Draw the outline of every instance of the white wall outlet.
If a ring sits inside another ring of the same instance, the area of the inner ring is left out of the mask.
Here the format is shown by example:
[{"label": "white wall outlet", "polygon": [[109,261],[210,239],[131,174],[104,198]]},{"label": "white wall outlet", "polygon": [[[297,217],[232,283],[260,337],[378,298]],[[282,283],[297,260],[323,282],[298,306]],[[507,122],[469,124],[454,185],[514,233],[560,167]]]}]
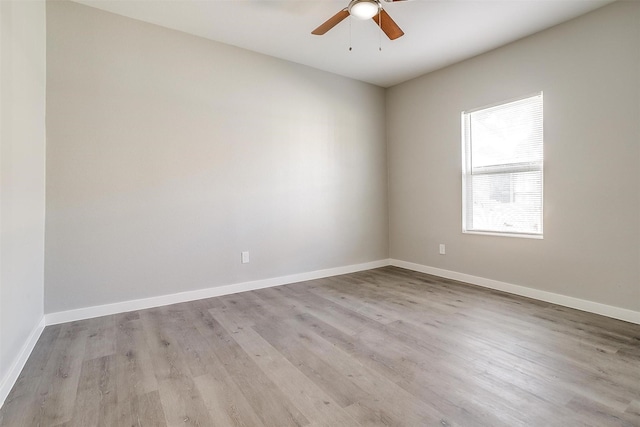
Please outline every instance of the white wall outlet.
[{"label": "white wall outlet", "polygon": [[445,255],[446,253],[445,248],[445,244],[440,244],[439,247],[439,251],[440,255]]},{"label": "white wall outlet", "polygon": [[249,252],[248,251],[245,251],[241,252],[241,261],[244,265],[245,264],[250,262]]}]

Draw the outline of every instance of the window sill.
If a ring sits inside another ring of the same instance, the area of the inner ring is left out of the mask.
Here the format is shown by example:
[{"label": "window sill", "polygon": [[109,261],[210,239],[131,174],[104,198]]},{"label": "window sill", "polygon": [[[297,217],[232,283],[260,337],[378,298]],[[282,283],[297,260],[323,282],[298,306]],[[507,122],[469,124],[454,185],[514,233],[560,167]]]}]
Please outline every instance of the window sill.
[{"label": "window sill", "polygon": [[467,234],[484,235],[502,237],[512,237],[532,239],[536,239],[541,240],[545,237],[541,234],[513,233],[501,232],[481,231],[471,230],[463,230],[463,234]]}]

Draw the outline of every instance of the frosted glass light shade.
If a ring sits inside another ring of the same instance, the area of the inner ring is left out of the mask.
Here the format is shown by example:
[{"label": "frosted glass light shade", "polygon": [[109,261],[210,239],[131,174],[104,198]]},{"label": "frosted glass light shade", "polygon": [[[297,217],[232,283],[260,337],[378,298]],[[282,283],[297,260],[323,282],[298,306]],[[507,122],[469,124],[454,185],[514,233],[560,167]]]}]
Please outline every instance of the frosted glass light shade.
[{"label": "frosted glass light shade", "polygon": [[348,9],[351,16],[364,20],[373,18],[377,14],[379,10],[379,5],[376,1],[370,0],[353,0],[350,4]]}]

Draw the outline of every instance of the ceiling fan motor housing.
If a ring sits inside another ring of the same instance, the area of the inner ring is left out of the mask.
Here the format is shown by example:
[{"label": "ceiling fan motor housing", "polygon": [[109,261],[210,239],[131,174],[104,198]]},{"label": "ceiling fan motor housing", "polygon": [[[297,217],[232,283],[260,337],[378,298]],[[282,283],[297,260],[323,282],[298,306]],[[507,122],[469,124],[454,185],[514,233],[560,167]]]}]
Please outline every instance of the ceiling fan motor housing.
[{"label": "ceiling fan motor housing", "polygon": [[350,15],[362,20],[370,19],[379,13],[381,6],[380,2],[377,0],[351,0],[348,6],[348,10]]}]

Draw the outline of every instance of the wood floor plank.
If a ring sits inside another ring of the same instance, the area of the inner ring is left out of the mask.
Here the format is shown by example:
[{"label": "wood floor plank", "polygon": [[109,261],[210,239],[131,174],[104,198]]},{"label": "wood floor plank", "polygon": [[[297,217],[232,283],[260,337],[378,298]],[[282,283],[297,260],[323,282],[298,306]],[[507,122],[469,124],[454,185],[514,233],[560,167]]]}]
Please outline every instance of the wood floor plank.
[{"label": "wood floor plank", "polygon": [[193,322],[189,312],[189,304],[185,303],[172,306],[173,315],[168,317],[167,320],[175,338],[177,346],[179,347],[185,364],[194,378],[211,372],[211,368],[216,366],[221,362],[216,358],[215,353],[198,329],[193,327]]},{"label": "wood floor plank", "polygon": [[79,322],[73,322],[63,326],[55,343],[55,347],[41,376],[47,377],[47,381],[41,381],[37,393],[39,407],[32,407],[30,413],[25,414],[26,425],[37,425],[38,422],[44,425],[54,425],[70,421],[72,417],[77,394],[77,389],[83,360],[87,334],[86,326]]},{"label": "wood floor plank", "polygon": [[[403,422],[418,426],[428,420],[432,421],[442,419],[442,414],[429,405],[407,392],[385,377],[350,357],[337,347],[312,333],[305,332],[304,341],[298,344],[305,349],[292,352],[288,351],[285,341],[277,339],[277,334],[271,334],[268,328],[256,327],[259,333],[265,338],[313,381],[330,395],[343,398],[339,391],[345,388],[351,391],[355,386],[358,391],[347,400],[350,404],[344,408],[359,424],[370,425],[370,417],[366,414],[375,412],[380,420],[394,420],[395,425]],[[337,376],[344,378],[334,382],[325,381]],[[296,335],[295,325],[289,324],[289,328],[293,329],[292,335]],[[394,414],[402,414],[402,417],[394,418]],[[324,361],[319,365],[318,360]]]},{"label": "wood floor plank", "polygon": [[196,385],[201,394],[212,417],[212,426],[217,426],[248,427],[252,426],[259,427],[264,425],[238,387],[224,369],[220,369],[218,373],[212,373],[200,376],[194,379]]},{"label": "wood floor plank", "polygon": [[[608,358],[597,363],[593,363],[597,353],[592,353],[591,363],[584,363],[584,353],[588,354],[589,349],[581,348],[579,344],[567,345],[568,341],[556,336],[552,339],[547,338],[550,333],[532,334],[526,331],[508,331],[509,327],[500,328],[498,323],[488,323],[473,319],[474,326],[462,327],[458,333],[471,340],[477,337],[485,342],[489,349],[489,353],[494,353],[493,349],[500,348],[517,357],[521,364],[530,362],[537,368],[532,370],[533,374],[547,372],[546,378],[552,377],[563,379],[563,385],[574,393],[581,394],[607,405],[621,409],[629,403],[628,392],[629,388],[633,389],[637,383],[634,379],[637,374],[631,365],[626,371],[628,376],[618,376],[614,371],[608,372],[606,376],[615,381],[602,381],[604,370],[611,365]],[[622,366],[626,363],[623,357],[616,357],[614,365]],[[474,329],[492,331],[471,335],[469,330]]]},{"label": "wood floor plank", "polygon": [[[357,355],[367,363],[371,359],[376,360],[378,369],[385,370],[390,378],[411,378],[415,379],[415,373],[410,371],[407,372],[397,371],[393,364],[394,357],[384,356],[376,353],[371,349],[379,346],[374,343],[367,349],[371,354],[364,353]],[[508,412],[504,410],[498,411],[501,404],[501,400],[498,396],[494,396],[492,400],[487,400],[490,393],[485,390],[481,390],[485,397],[483,402],[472,403],[473,394],[467,390],[467,398],[464,396],[458,396],[457,403],[463,406],[466,404],[468,410],[475,405],[475,415],[477,420],[491,415],[483,412],[483,408],[492,405],[498,407],[492,412],[505,414]],[[459,386],[449,390],[448,395],[450,399],[457,393],[456,389],[463,390],[471,388],[465,387],[461,385],[461,378],[456,379],[450,378],[447,380],[440,380],[440,384],[450,387],[457,383]],[[411,384],[413,394],[422,394],[429,391],[424,389],[416,388],[420,384]],[[344,344],[343,348],[348,349],[352,347],[353,340],[343,338],[343,342],[336,345]],[[511,421],[507,418],[502,421],[496,419],[487,423],[490,425],[495,425],[499,422],[507,426]],[[524,405],[535,401],[534,396],[526,396],[530,399],[524,400],[521,396],[520,400]],[[380,330],[385,330],[383,325],[378,325],[373,333],[380,333]],[[409,352],[406,349],[395,358],[401,358]],[[512,416],[519,410],[515,408],[510,411]],[[330,336],[335,339],[339,335],[334,332]],[[389,347],[393,348],[398,345],[389,342]],[[321,323],[316,321],[313,327],[318,327]],[[261,292],[278,292],[275,290],[265,290]],[[446,361],[450,356],[440,358]],[[302,320],[306,316],[301,316],[298,321]],[[429,400],[433,401],[435,397],[431,396]],[[527,394],[520,390],[520,394]],[[387,335],[387,339],[391,338]],[[442,361],[438,366],[441,366]],[[385,344],[381,342],[380,345]]]},{"label": "wood floor plank", "polygon": [[[256,330],[298,366],[303,367],[309,360],[316,356],[327,363],[322,369],[315,368],[311,371],[323,374],[312,378],[320,382],[329,375],[325,373],[337,368],[340,375],[368,393],[350,393],[351,399],[357,400],[348,406],[348,412],[357,419],[359,423],[368,424],[374,419],[384,424],[392,420],[394,425],[406,420],[412,425],[423,425],[445,419],[444,413],[435,406],[446,407],[449,413],[457,413],[465,419],[464,411],[460,411],[454,405],[432,392],[427,392],[420,396],[408,392],[396,383],[395,379],[385,375],[380,369],[381,355],[367,354],[360,358],[358,352],[367,353],[363,345],[354,353],[351,346],[344,347],[330,338],[340,335],[336,332],[326,340],[327,336],[313,332],[323,323],[305,313],[295,315],[294,320],[278,321],[279,327],[289,327],[282,333],[277,333],[266,327],[255,326]],[[281,337],[299,336],[298,347],[303,346],[307,348],[307,353],[300,356],[291,355],[287,350],[287,341]],[[265,299],[271,303],[270,311],[272,316],[276,316],[281,312],[286,311],[288,305],[281,298]],[[331,393],[336,386],[339,391],[347,387],[340,382],[326,384],[327,390]],[[262,290],[261,295],[278,292],[274,290]],[[401,418],[394,418],[394,414],[402,414]],[[480,425],[476,417],[475,422]]]},{"label": "wood floor plank", "polygon": [[213,318],[206,310],[201,310],[194,320],[195,325],[208,341],[219,360],[231,375],[233,379],[265,425],[292,426],[303,426],[309,423],[305,417],[251,359],[229,334],[220,323]]},{"label": "wood floor plank", "polygon": [[394,330],[397,337],[403,339],[408,343],[432,352],[437,356],[436,350],[443,350],[449,354],[448,359],[453,359],[462,366],[472,365],[480,369],[482,374],[498,380],[503,380],[539,396],[551,403],[567,403],[574,395],[554,381],[560,373],[556,370],[549,369],[525,359],[515,356],[501,348],[489,345],[474,335],[465,335],[460,339],[461,332],[441,324],[433,324],[429,322],[417,323],[402,321],[387,325],[390,329]]},{"label": "wood floor plank", "polygon": [[[260,310],[254,310],[255,321],[253,327],[259,335],[277,350],[326,393],[341,407],[346,407],[367,396],[367,392],[361,389],[348,377],[336,370],[336,366],[324,360],[317,354],[316,349],[304,345],[309,339],[308,330],[298,328],[287,321],[287,314],[292,308],[279,305],[275,310],[269,306],[269,302],[256,296],[247,296],[246,301],[249,307],[260,307]],[[290,337],[297,337],[295,341],[291,341]],[[250,310],[242,309],[245,313]],[[262,295],[269,295],[263,291]]]},{"label": "wood floor plank", "polygon": [[[156,395],[151,393],[158,391],[158,384],[153,367],[150,351],[146,342],[142,322],[136,312],[136,316],[118,316],[116,322],[116,333],[115,340],[116,352],[115,356],[116,362],[116,392],[118,404],[117,409],[117,415],[118,425],[137,425],[140,419],[145,420],[144,416],[136,411],[139,409],[144,410],[153,402]],[[140,405],[135,405],[140,396]],[[164,420],[164,416],[160,417]]]},{"label": "wood floor plank", "polygon": [[623,414],[623,418],[633,425],[640,426],[640,400],[634,400],[627,408]]},{"label": "wood floor plank", "polygon": [[[290,287],[273,288],[274,293],[272,298],[276,298],[285,301],[300,312],[305,312],[334,327],[349,335],[354,335],[371,326],[371,319],[346,308],[320,296],[302,288]],[[381,324],[389,323],[384,320]]]},{"label": "wood floor plank", "polygon": [[162,307],[154,309],[146,310],[140,313],[140,319],[142,323],[145,336],[145,341],[150,353],[152,364],[157,382],[186,375],[189,371],[188,367],[183,357],[182,352],[178,344],[177,337],[172,331],[169,325],[171,313],[170,308],[166,307]]},{"label": "wood floor plank", "polygon": [[196,387],[193,379],[185,375],[178,375],[159,381],[159,390],[160,398],[168,426],[182,426],[207,427],[213,425],[213,421],[211,416],[198,389]]},{"label": "wood floor plank", "polygon": [[[440,413],[449,414],[464,415],[459,409],[464,408],[466,412],[471,413],[473,418],[478,425],[508,425],[513,419],[514,414],[509,411],[495,411],[485,402],[479,404],[459,393],[465,393],[470,396],[469,385],[464,387],[461,379],[450,375],[437,375],[434,379],[425,371],[420,371],[429,365],[425,362],[421,362],[410,355],[405,355],[406,347],[399,348],[397,343],[390,339],[383,345],[374,345],[343,335],[337,330],[311,317],[305,316],[299,320],[306,323],[313,328],[314,332],[338,347],[360,363],[377,372],[406,391],[424,402],[430,402]],[[500,403],[496,397],[490,401],[499,408]],[[428,371],[432,374],[436,371],[432,369]]]},{"label": "wood floor plank", "polygon": [[134,426],[369,426],[546,426],[640,427],[640,326],[543,302],[394,267],[386,267],[339,276],[46,327],[0,412],[0,427]]},{"label": "wood floor plank", "polygon": [[[495,342],[495,345],[499,345],[506,342],[513,341],[509,336],[503,334],[500,339]],[[620,378],[620,382],[630,381],[631,382],[636,381],[632,374],[630,377],[629,375],[625,378]],[[584,354],[584,349],[577,348],[574,354],[577,358]],[[546,347],[551,348],[557,347],[558,342],[551,343],[548,341],[547,345],[542,347],[544,350]],[[625,405],[629,402],[621,398],[618,403],[618,408]],[[567,362],[569,362],[572,364],[571,368],[577,368],[579,367],[575,360],[571,360]],[[493,327],[486,329],[491,330],[499,330],[501,325],[492,325]],[[633,370],[631,366],[626,369],[622,366],[622,371],[629,373]],[[525,335],[529,332],[522,330],[519,334],[513,335],[521,338],[523,335],[523,331]],[[536,335],[532,338],[536,341],[540,341],[540,335]],[[616,401],[610,399],[607,403],[616,405]],[[590,380],[596,379],[583,373],[585,377],[589,377]],[[564,349],[564,355],[567,349],[571,350],[571,346]],[[619,359],[615,366],[620,366],[620,359]],[[411,319],[411,316],[405,316],[410,319]],[[468,339],[473,339],[473,337],[469,337]],[[591,365],[587,365],[588,367],[593,366]],[[602,356],[601,352],[598,354]],[[558,357],[554,355],[555,359]],[[507,320],[503,320],[503,324],[504,322]],[[479,324],[482,324],[481,320]],[[552,333],[554,331],[548,331]],[[598,366],[602,366],[602,362],[601,364]],[[476,321],[474,319],[474,324]],[[567,357],[563,355],[562,357]],[[610,395],[610,393],[606,395]]]},{"label": "wood floor plank", "polygon": [[234,339],[254,361],[285,394],[291,398],[292,402],[305,416],[313,425],[324,426],[354,426],[358,425],[336,402],[302,372],[257,333],[254,329],[239,326],[239,322],[234,315],[228,312],[224,313],[217,311],[215,317],[232,335]]},{"label": "wood floor plank", "polygon": [[210,426],[213,422],[203,399],[196,387],[177,339],[177,332],[172,329],[172,318],[183,314],[169,307],[162,307],[157,309],[147,310],[140,314],[146,336],[146,342],[150,349],[155,372],[158,383],[160,398],[168,426]]},{"label": "wood floor plank", "polygon": [[115,336],[116,332],[115,323],[116,319],[115,316],[105,316],[88,320],[87,333],[87,338],[85,350],[85,360],[112,355],[115,353]]},{"label": "wood floor plank", "polygon": [[631,422],[625,419],[624,413],[614,413],[606,406],[594,401],[581,397],[576,397],[566,405],[572,412],[575,416],[574,420],[587,425],[597,427],[604,426],[637,427],[637,424]]},{"label": "wood floor plank", "polygon": [[93,357],[83,362],[79,379],[77,397],[75,401],[73,417],[64,425],[68,427],[109,426],[116,424],[116,413],[115,409],[117,402],[115,379],[116,364],[114,355],[110,355],[97,358]]},{"label": "wood floor plank", "polygon": [[130,402],[132,408],[131,412],[133,415],[131,423],[125,424],[119,422],[117,425],[121,426],[144,427],[166,427],[166,423],[164,411],[158,390],[147,393],[133,396]]}]

